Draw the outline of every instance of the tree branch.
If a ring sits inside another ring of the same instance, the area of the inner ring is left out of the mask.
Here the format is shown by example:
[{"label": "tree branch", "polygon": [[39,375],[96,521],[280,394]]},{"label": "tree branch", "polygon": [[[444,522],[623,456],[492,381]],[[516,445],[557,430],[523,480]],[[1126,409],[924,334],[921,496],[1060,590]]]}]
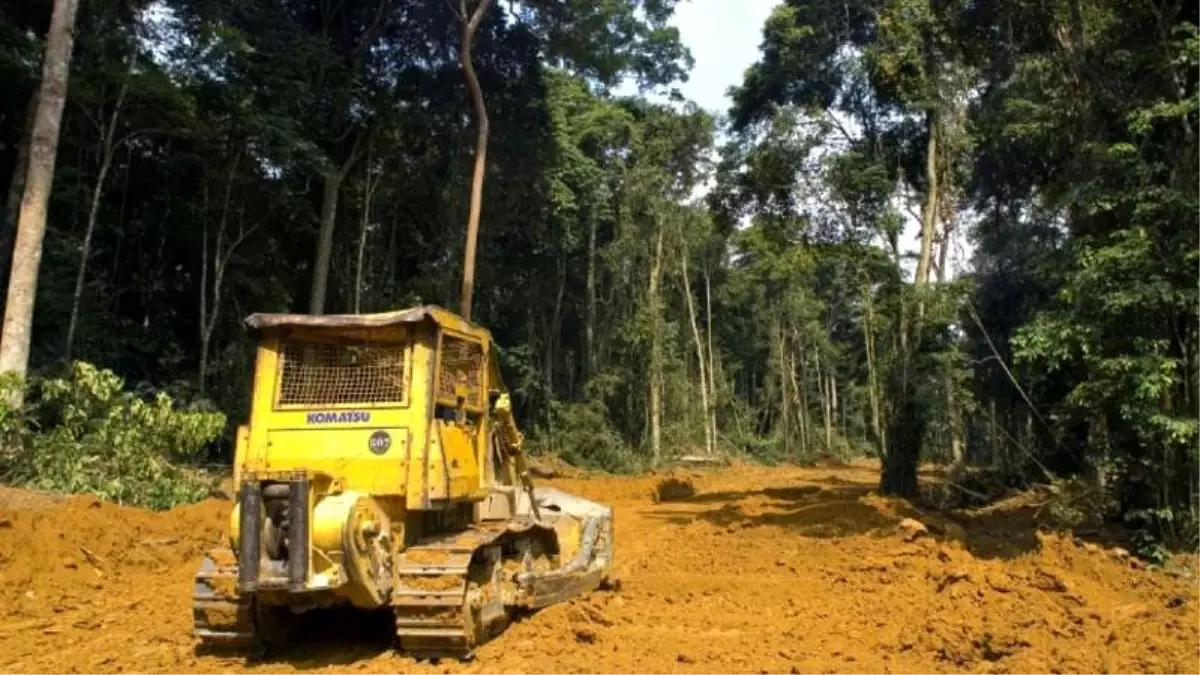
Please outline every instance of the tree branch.
[{"label": "tree branch", "polygon": [[365,60],[365,55],[371,44],[373,44],[378,38],[383,25],[383,18],[387,12],[391,5],[391,0],[381,0],[377,8],[377,10],[372,22],[365,33],[363,38],[356,48],[353,56],[353,60],[357,69],[361,69]]}]

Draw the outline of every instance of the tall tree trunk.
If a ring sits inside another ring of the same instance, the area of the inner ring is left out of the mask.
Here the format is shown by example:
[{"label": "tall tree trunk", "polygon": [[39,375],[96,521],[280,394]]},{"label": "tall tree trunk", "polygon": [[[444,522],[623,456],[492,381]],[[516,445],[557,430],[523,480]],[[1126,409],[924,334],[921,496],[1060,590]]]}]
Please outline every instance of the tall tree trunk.
[{"label": "tall tree trunk", "polygon": [[[959,468],[964,462],[964,442],[962,436],[961,422],[956,405],[953,383],[952,373],[948,371],[944,377],[946,416],[952,467]],[[946,282],[949,275],[948,264],[948,252],[952,243],[952,237],[955,226],[952,218],[943,218],[943,231],[939,249],[937,272],[937,281],[940,285]]]},{"label": "tall tree trunk", "polygon": [[38,96],[36,91],[31,94],[27,103],[25,119],[21,137],[19,141],[5,204],[5,219],[0,225],[0,284],[7,284],[12,257],[12,251],[17,230],[17,222],[29,163],[30,149],[34,125],[37,118]]},{"label": "tall tree trunk", "polygon": [[364,274],[364,261],[374,193],[377,188],[382,176],[372,177],[373,163],[373,144],[368,140],[366,167],[363,191],[363,201],[360,222],[360,228],[356,259],[354,295],[354,313],[359,315],[362,311],[362,290]]},{"label": "tall tree trunk", "polygon": [[703,267],[705,283],[706,319],[706,336],[707,344],[710,418],[707,423],[710,425],[715,449],[718,437],[717,414],[717,382],[713,344],[711,286],[710,275],[707,263]]},{"label": "tall tree trunk", "polygon": [[888,446],[880,482],[880,493],[914,498],[918,492],[917,470],[926,421],[924,404],[914,396],[912,378],[913,358],[921,350],[925,302],[924,294],[929,282],[934,227],[939,210],[938,166],[937,161],[939,128],[937,108],[931,108],[926,114],[927,138],[926,155],[926,191],[922,219],[921,251],[914,281],[917,296],[915,317],[910,317],[903,307],[900,313],[900,324],[901,349],[889,380]]},{"label": "tall tree trunk", "polygon": [[828,381],[830,393],[831,411],[831,417],[833,421],[833,429],[838,432],[844,437],[845,433],[844,425],[839,416],[838,382],[836,372],[831,365],[829,373]]},{"label": "tall tree trunk", "polygon": [[315,255],[309,306],[309,314],[324,315],[326,305],[330,264],[332,255],[341,187],[350,171],[361,157],[360,147],[364,137],[370,133],[369,129],[357,133],[348,154],[340,167],[327,169],[323,176],[323,191],[317,247]]},{"label": "tall tree trunk", "polygon": [[477,121],[477,131],[464,256],[463,272],[460,295],[460,314],[467,320],[471,320],[475,272],[475,261],[486,164],[486,156],[489,134],[489,122],[482,91],[472,61],[472,50],[475,33],[492,0],[480,0],[473,13],[468,15],[467,0],[460,0],[459,4],[462,26],[460,52],[460,62],[467,82]]},{"label": "tall tree trunk", "polygon": [[917,470],[926,423],[924,403],[918,400],[913,391],[912,354],[919,350],[919,334],[909,343],[909,350],[902,350],[897,359],[898,363],[891,368],[888,386],[887,442],[880,482],[880,490],[882,494],[911,498],[918,495],[918,475]]},{"label": "tall tree trunk", "polygon": [[920,456],[920,444],[924,429],[919,404],[909,392],[905,392],[889,417],[888,446],[883,465],[880,488],[882,494],[912,497],[917,495],[919,486],[917,468]]},{"label": "tall tree trunk", "polygon": [[1200,392],[1200,332],[1195,325],[1183,330],[1184,335],[1179,349],[1183,355],[1184,375],[1182,379],[1181,386],[1185,394],[1185,401],[1189,409],[1195,409],[1197,405],[1196,397]]},{"label": "tall tree trunk", "polygon": [[325,311],[329,270],[333,247],[339,196],[345,173],[337,171],[329,171],[323,177],[323,188],[321,220],[310,295],[309,314],[322,315]]},{"label": "tall tree trunk", "polygon": [[586,302],[584,362],[586,371],[584,379],[585,384],[596,374],[596,360],[595,331],[597,316],[596,265],[597,230],[598,224],[596,218],[590,218],[587,255],[586,286]]},{"label": "tall tree trunk", "polygon": [[353,301],[354,314],[362,314],[362,292],[364,272],[364,264],[369,222],[369,190],[364,190],[364,205],[360,220],[360,229],[356,255]]},{"label": "tall tree trunk", "polygon": [[702,420],[705,431],[705,452],[707,456],[712,456],[714,452],[713,430],[709,423],[710,415],[710,405],[708,379],[704,349],[700,334],[690,285],[688,263],[688,248],[681,230],[681,253],[680,257],[681,275],[691,331],[696,351],[700,384],[702,410],[703,414]]},{"label": "tall tree trunk", "polygon": [[798,365],[794,354],[792,359],[793,367],[789,370],[796,399],[797,418],[799,426],[800,450],[803,455],[809,454],[812,446],[811,421],[808,409],[807,392],[803,384],[804,376],[807,370],[808,356],[803,349],[803,345],[797,341],[797,347],[800,351]]},{"label": "tall tree trunk", "polygon": [[1110,457],[1110,440],[1106,415],[1098,410],[1089,421],[1087,431],[1088,454],[1085,473],[1099,494],[1103,494],[1107,487],[1106,483],[1105,469]]},{"label": "tall tree trunk", "polygon": [[[939,284],[944,283],[949,276],[948,266],[949,262],[949,253],[953,239],[953,234],[955,227],[951,219],[945,218],[943,224],[943,231],[939,247],[937,269],[936,277]],[[951,202],[948,198],[947,203]]]},{"label": "tall tree trunk", "polygon": [[657,223],[656,245],[649,278],[648,298],[652,322],[649,406],[651,458],[652,466],[657,466],[661,459],[661,429],[663,382],[662,361],[662,325],[660,291],[664,236],[664,228],[661,223]]},{"label": "tall tree trunk", "polygon": [[[936,110],[931,110],[926,113],[927,139],[925,168],[926,188],[925,201],[922,213],[922,223],[921,246],[915,282],[919,288],[923,288],[929,281],[934,229],[938,213],[939,195],[937,163],[938,118]],[[918,315],[923,315],[923,299],[918,298]]]},{"label": "tall tree trunk", "polygon": [[[54,0],[50,26],[47,37],[36,119],[30,146],[30,158],[19,215],[2,332],[0,336],[0,373],[13,373],[23,379],[27,373],[31,340],[31,330],[46,223],[48,202],[52,188],[62,114],[67,93],[68,77],[73,46],[73,31],[79,0]],[[23,405],[24,389],[18,386],[9,402],[15,407]]]},{"label": "tall tree trunk", "polygon": [[990,460],[993,467],[1000,463],[1000,447],[998,441],[998,433],[996,417],[996,402],[994,397],[989,400],[989,409],[990,413],[989,420],[989,438]]},{"label": "tall tree trunk", "polygon": [[791,358],[782,324],[778,324],[776,346],[779,375],[781,430],[781,438],[784,455],[790,454],[793,433],[792,414],[792,398],[789,394],[788,386],[790,381],[794,386],[794,362]]},{"label": "tall tree trunk", "polygon": [[[1187,364],[1187,375],[1182,384],[1187,393],[1186,397],[1188,413],[1195,417],[1200,411],[1200,328],[1188,317],[1183,322],[1183,354],[1183,362]],[[1181,476],[1187,483],[1188,503],[1195,503],[1196,473],[1196,463],[1191,456],[1187,456],[1187,476]]]},{"label": "tall tree trunk", "polygon": [[397,265],[398,246],[397,233],[399,216],[398,211],[393,213],[389,231],[388,250],[385,277],[386,298],[394,302],[397,296],[394,287]]},{"label": "tall tree trunk", "polygon": [[831,398],[829,390],[829,380],[821,367],[820,350],[813,351],[816,379],[821,398],[822,418],[824,423],[825,439],[824,445],[827,453],[831,448],[832,442],[833,419],[831,415]]},{"label": "tall tree trunk", "polygon": [[71,360],[81,307],[84,286],[100,204],[106,180],[112,165],[117,147],[115,136],[122,107],[136,63],[136,52],[130,56],[127,73],[120,87],[109,122],[103,133],[100,145],[100,164],[98,174],[92,191],[90,207],[81,250],[64,348],[64,361],[69,363]]},{"label": "tall tree trunk", "polygon": [[200,313],[201,319],[198,377],[198,387],[201,394],[206,391],[209,355],[213,336],[219,319],[223,294],[223,284],[229,264],[235,251],[257,227],[245,228],[243,207],[239,221],[238,236],[233,241],[229,241],[228,228],[233,187],[241,155],[239,151],[234,157],[227,175],[221,214],[214,242],[212,260],[211,290],[207,286],[209,258],[207,208],[204,217],[202,256],[202,276]]},{"label": "tall tree trunk", "polygon": [[209,243],[210,235],[209,220],[210,202],[207,175],[202,175],[200,223],[201,227],[201,256],[198,310],[199,319],[198,324],[199,354],[197,376],[198,389],[203,393],[207,374],[208,335],[206,330],[208,323],[208,296],[210,259],[210,247]]},{"label": "tall tree trunk", "polygon": [[1070,26],[1071,44],[1071,50],[1073,55],[1083,50],[1087,45],[1081,6],[1080,0],[1068,0],[1068,18]]},{"label": "tall tree trunk", "polygon": [[559,255],[557,265],[555,301],[550,322],[547,328],[545,340],[543,395],[546,407],[545,416],[548,421],[552,419],[551,411],[554,398],[555,367],[558,346],[562,329],[562,308],[567,278],[566,255]]},{"label": "tall tree trunk", "polygon": [[954,468],[962,465],[964,461],[964,444],[961,436],[959,416],[956,407],[951,377],[947,375],[945,383],[945,400],[950,446],[951,461]]},{"label": "tall tree trunk", "polygon": [[884,428],[882,424],[881,405],[881,391],[879,381],[875,345],[874,321],[873,304],[868,286],[864,285],[864,317],[862,322],[866,355],[868,376],[868,393],[871,429],[874,436],[873,441],[878,455],[881,459],[886,451],[886,437]]}]

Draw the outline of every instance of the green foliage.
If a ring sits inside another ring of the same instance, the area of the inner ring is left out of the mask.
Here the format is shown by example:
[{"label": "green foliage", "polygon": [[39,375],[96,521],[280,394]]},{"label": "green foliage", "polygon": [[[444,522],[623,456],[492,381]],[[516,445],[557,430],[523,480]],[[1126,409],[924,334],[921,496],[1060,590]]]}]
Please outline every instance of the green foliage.
[{"label": "green foliage", "polygon": [[[1056,219],[1066,240],[1021,256],[1056,266],[1052,269],[1031,268],[1030,317],[1010,330],[1010,345],[1017,365],[1038,377],[1029,379],[1044,404],[1055,446],[1040,448],[1042,455],[1074,472],[1080,465],[1058,457],[1084,458],[1082,464],[1113,466],[1113,492],[1126,521],[1149,537],[1184,543],[1193,536],[1178,524],[1196,512],[1197,441],[1200,433],[1196,412],[1197,291],[1194,274],[1200,249],[1196,163],[1196,19],[1194,11],[1160,13],[1147,7],[1101,2],[1075,20],[1070,47],[1057,50],[1031,34],[1013,44],[988,47],[1017,54],[1009,81],[997,82],[979,110],[984,129],[1003,141],[983,144],[990,174],[978,191],[1000,207],[1027,201],[1036,216]],[[1017,260],[1013,250],[993,253],[1002,265]]]},{"label": "green foliage", "polygon": [[193,460],[225,430],[225,416],[219,413],[199,412],[178,409],[168,395],[160,392],[147,400],[126,391],[120,376],[84,362],[75,362],[68,377],[41,380],[28,389],[25,407],[19,415],[10,410],[3,411],[3,434],[19,449],[6,455],[2,469],[4,481],[70,493],[90,493],[115,502],[162,509],[208,497],[214,488],[183,469],[182,464]]},{"label": "green foliage", "polygon": [[602,470],[613,473],[628,473],[642,468],[642,462],[629,446],[624,443],[609,421],[605,406],[596,400],[576,403],[553,403],[552,408],[552,423],[548,429],[541,429],[534,437],[533,445],[537,451],[555,453],[564,460],[578,467]]},{"label": "green foliage", "polygon": [[[493,331],[517,411],[534,445],[586,466],[626,472],[699,448],[709,426],[698,394],[704,368],[719,450],[771,462],[873,453],[914,482],[918,461],[963,462],[1011,487],[1061,477],[1060,520],[1121,519],[1153,541],[1194,542],[1200,503],[1200,340],[1198,143],[1200,39],[1195,8],[1119,2],[784,0],[764,24],[761,55],[734,90],[725,142],[714,165],[715,119],[694,106],[611,95],[622,78],[668,89],[684,77],[691,59],[670,22],[675,0],[525,0],[493,4],[477,36],[473,57],[491,119],[474,318]],[[303,311],[311,284],[318,221],[337,188],[328,311],[379,311],[424,302],[456,306],[474,131],[458,58],[459,24],[452,3],[403,0],[380,15],[377,3],[352,0],[328,8],[306,0],[231,3],[167,0],[151,22],[133,5],[105,5],[81,15],[39,289],[33,356],[34,371],[53,372],[63,364],[62,335],[73,304],[81,317],[74,355],[182,399],[203,398],[234,419],[246,416],[254,351],[239,322],[250,311]],[[7,474],[22,481],[103,490],[121,500],[138,491],[165,505],[185,482],[176,468],[216,433],[216,419],[122,393],[108,376],[76,374],[33,387],[30,411],[0,411],[0,430],[19,440],[3,454]],[[6,9],[0,40],[0,119],[18,121],[37,82],[37,40],[47,19],[45,4],[23,0]],[[969,275],[911,283],[913,231],[930,193],[929,159],[938,183],[932,267],[969,237],[974,252]],[[110,177],[96,190],[98,131],[112,118],[114,91],[129,87]],[[72,294],[92,194],[98,219],[82,296]],[[0,173],[13,167],[22,124],[0,125]],[[691,196],[712,177],[716,185],[703,204]]]},{"label": "green foliage", "polygon": [[1047,520],[1052,526],[1071,529],[1087,525],[1095,527],[1103,523],[1105,519],[1113,517],[1119,510],[1119,504],[1113,498],[1110,492],[1084,477],[1078,476],[1058,480],[1050,485],[1050,498],[1047,505]]}]

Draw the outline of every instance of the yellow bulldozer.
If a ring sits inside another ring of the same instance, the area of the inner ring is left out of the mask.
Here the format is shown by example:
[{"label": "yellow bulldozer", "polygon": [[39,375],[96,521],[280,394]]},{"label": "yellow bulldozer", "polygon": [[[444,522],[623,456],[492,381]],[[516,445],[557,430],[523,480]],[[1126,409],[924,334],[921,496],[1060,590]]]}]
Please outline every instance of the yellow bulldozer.
[{"label": "yellow bulldozer", "polygon": [[202,644],[224,649],[285,644],[298,613],[343,605],[393,612],[398,649],[417,658],[466,658],[521,612],[532,611],[600,587],[610,579],[613,551],[612,509],[561,491],[532,485],[490,332],[438,306],[424,306],[393,312],[359,315],[254,314],[244,321],[257,342],[250,421],[237,429],[234,471],[236,502],[231,514],[229,541],[207,553],[195,578],[193,602],[194,631]]}]

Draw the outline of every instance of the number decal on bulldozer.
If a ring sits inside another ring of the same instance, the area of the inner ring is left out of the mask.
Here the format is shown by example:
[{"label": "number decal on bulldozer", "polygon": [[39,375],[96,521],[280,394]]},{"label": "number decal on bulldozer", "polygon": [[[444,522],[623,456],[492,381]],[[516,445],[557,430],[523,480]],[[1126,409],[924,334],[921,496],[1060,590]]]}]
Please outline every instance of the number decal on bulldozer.
[{"label": "number decal on bulldozer", "polygon": [[391,436],[385,431],[380,430],[373,433],[370,437],[368,443],[368,447],[374,454],[379,455],[385,454],[391,445]]}]

